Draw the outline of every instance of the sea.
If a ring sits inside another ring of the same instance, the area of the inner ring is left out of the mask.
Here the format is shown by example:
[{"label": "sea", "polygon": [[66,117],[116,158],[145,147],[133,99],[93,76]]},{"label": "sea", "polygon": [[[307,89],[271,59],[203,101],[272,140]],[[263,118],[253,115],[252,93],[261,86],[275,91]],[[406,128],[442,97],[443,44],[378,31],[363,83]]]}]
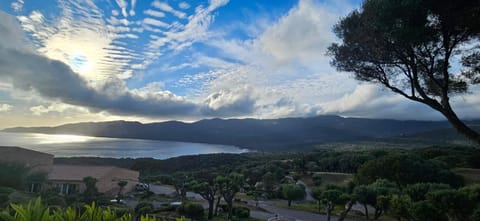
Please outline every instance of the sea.
[{"label": "sea", "polygon": [[218,153],[244,153],[249,151],[235,146],[214,144],[196,143],[168,141],[135,139],[113,138],[109,138],[85,136],[62,134],[15,133],[0,132],[0,146],[15,146],[47,153],[52,154],[56,157],[97,157],[120,158],[146,158],[165,159],[179,156]]}]

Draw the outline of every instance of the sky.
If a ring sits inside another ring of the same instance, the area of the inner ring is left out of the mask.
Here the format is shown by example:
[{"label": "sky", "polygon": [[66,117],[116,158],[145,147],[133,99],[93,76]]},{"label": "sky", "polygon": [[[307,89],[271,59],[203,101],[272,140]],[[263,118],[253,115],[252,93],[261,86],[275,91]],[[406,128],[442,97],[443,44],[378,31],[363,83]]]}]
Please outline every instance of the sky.
[{"label": "sky", "polygon": [[[412,102],[374,85],[355,81],[351,73],[338,72],[330,64],[331,58],[326,55],[327,46],[338,41],[331,29],[339,19],[360,6],[359,0],[177,0],[58,0],[46,1],[26,0],[0,1],[0,105],[0,128],[16,126],[39,126],[88,121],[131,120],[146,122],[173,120],[190,121],[209,118],[260,118],[307,117],[329,114],[352,117],[430,120],[443,120],[440,115],[424,105]],[[472,92],[451,99],[456,111],[464,118],[477,118],[480,111],[480,98]]]}]

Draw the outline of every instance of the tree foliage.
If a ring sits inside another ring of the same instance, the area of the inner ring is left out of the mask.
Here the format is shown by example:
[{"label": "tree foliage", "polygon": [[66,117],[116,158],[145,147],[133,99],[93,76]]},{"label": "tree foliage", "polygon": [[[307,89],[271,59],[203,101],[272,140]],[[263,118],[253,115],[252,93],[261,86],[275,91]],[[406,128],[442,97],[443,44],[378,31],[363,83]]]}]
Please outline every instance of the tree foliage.
[{"label": "tree foliage", "polygon": [[295,184],[286,184],[282,185],[282,194],[284,198],[288,201],[288,206],[291,206],[291,202],[294,200],[301,200],[305,198],[305,190],[302,186]]},{"label": "tree foliage", "polygon": [[419,157],[408,154],[392,154],[369,161],[362,165],[355,176],[355,180],[360,184],[367,184],[375,182],[378,179],[386,179],[396,183],[397,185],[402,186],[415,183],[424,182],[446,183],[455,186],[461,186],[463,183],[463,179],[457,175],[454,174],[447,169],[428,160],[423,159]]},{"label": "tree foliage", "polygon": [[[467,92],[469,85],[479,83],[480,68],[480,18],[480,3],[476,0],[365,0],[361,8],[352,12],[335,26],[334,31],[341,40],[340,44],[334,43],[329,48],[329,54],[333,56],[332,64],[340,71],[353,72],[357,80],[376,83],[408,99],[425,104],[444,115],[457,130],[476,143],[480,145],[480,135],[460,120],[451,106],[450,99],[452,95]],[[462,58],[462,62],[453,62],[458,55]]]},{"label": "tree foliage", "polygon": [[85,191],[83,193],[84,202],[91,203],[96,200],[96,196],[98,195],[98,190],[96,186],[97,181],[98,180],[92,177],[86,177],[82,179],[86,187]]},{"label": "tree foliage", "polygon": [[0,162],[0,186],[9,187],[17,189],[23,189],[28,175],[28,168],[21,164],[13,163]]},{"label": "tree foliage", "polygon": [[220,192],[223,198],[227,204],[228,210],[228,219],[232,219],[233,211],[233,202],[235,195],[239,192],[245,181],[244,180],[244,176],[241,174],[235,173],[231,173],[225,176],[219,176],[216,178],[216,182],[218,186]]}]

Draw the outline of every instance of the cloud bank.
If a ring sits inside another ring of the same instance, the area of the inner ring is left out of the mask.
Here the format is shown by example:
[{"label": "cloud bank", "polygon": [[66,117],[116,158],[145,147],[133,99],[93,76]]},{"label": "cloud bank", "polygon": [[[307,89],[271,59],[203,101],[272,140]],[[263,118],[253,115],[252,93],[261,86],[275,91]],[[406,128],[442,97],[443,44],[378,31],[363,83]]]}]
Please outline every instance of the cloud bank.
[{"label": "cloud bank", "polygon": [[129,91],[122,81],[114,80],[104,84],[102,88],[96,89],[88,85],[86,81],[73,71],[69,66],[62,62],[57,60],[53,60],[37,53],[29,47],[25,42],[25,37],[16,20],[11,16],[0,11],[0,34],[2,37],[0,41],[0,78],[10,83],[17,89],[34,92],[44,97],[57,100],[67,104],[88,107],[92,112],[107,111],[113,114],[128,115],[167,116],[200,115],[200,107],[186,100],[167,91],[162,91],[160,87],[142,94],[142,89],[135,91]]}]

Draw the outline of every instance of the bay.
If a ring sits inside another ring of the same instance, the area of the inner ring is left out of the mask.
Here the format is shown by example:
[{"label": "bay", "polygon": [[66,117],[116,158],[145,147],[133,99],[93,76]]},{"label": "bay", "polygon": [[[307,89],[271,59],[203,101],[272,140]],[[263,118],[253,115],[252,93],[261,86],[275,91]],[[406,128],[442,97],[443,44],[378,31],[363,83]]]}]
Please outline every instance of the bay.
[{"label": "bay", "polygon": [[165,159],[178,156],[217,153],[241,153],[248,152],[248,150],[239,148],[234,146],[214,144],[195,143],[168,141],[132,139],[116,138],[108,138],[72,135],[59,135],[28,133],[12,133],[0,132],[0,146],[16,146],[52,154],[56,157],[100,157],[123,158],[142,158],[146,157],[160,159]]}]

